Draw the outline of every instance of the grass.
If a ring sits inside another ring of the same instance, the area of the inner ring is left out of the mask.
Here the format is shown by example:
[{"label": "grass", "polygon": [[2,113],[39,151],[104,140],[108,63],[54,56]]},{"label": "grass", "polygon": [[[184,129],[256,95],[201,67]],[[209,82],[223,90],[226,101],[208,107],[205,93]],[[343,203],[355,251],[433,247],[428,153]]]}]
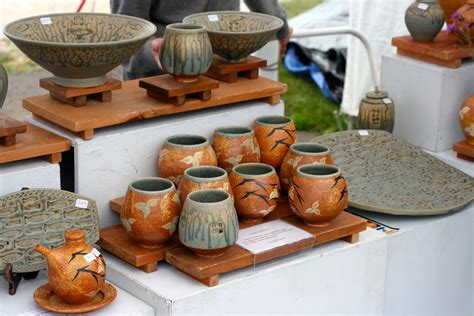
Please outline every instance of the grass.
[{"label": "grass", "polygon": [[0,64],[3,64],[5,68],[9,74],[13,74],[23,72],[31,71],[40,68],[37,64],[33,62],[27,57],[10,41],[6,39],[0,39]]}]

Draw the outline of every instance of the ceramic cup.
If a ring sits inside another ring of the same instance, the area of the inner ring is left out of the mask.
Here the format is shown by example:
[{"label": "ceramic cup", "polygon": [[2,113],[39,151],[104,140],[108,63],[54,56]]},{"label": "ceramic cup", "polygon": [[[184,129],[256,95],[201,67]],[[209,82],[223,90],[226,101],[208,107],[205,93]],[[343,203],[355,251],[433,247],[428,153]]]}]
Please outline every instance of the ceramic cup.
[{"label": "ceramic cup", "polygon": [[290,206],[294,213],[300,217],[307,225],[314,226],[324,226],[329,225],[330,221],[338,216],[344,210],[348,207],[348,196],[346,182],[339,169],[334,166],[323,164],[313,165],[308,164],[298,167],[288,194]]},{"label": "ceramic cup", "polygon": [[199,166],[197,167],[192,167],[185,170],[183,177],[180,182],[178,188],[178,192],[180,196],[181,201],[184,205],[184,203],[188,194],[194,191],[205,189],[220,189],[225,191],[229,193],[233,198],[233,195],[226,171],[221,168],[213,166]]},{"label": "ceramic cup", "polygon": [[243,163],[260,162],[260,149],[254,132],[250,127],[234,126],[230,126],[228,127],[222,127],[215,130],[212,145],[216,153],[218,161],[218,165],[230,172],[234,166]]},{"label": "ceramic cup", "polygon": [[437,0],[418,0],[408,7],[405,14],[405,21],[407,28],[414,40],[419,41],[428,42],[432,41],[441,30],[445,21],[445,15]]},{"label": "ceramic cup", "polygon": [[460,123],[465,137],[468,144],[474,145],[474,96],[471,96],[464,102],[460,110],[459,115]]},{"label": "ceramic cup", "polygon": [[191,192],[187,197],[182,210],[179,227],[179,238],[182,244],[194,252],[198,256],[209,258],[221,256],[227,248],[235,244],[238,236],[239,226],[237,215],[230,194],[223,190],[207,189]]},{"label": "ceramic cup", "polygon": [[185,170],[190,167],[194,167],[202,165],[206,165],[217,166],[217,159],[214,151],[205,137],[197,135],[174,135],[166,139],[165,143],[160,152],[157,166],[158,168],[159,175],[172,181],[173,181],[177,186]]},{"label": "ceramic cup", "polygon": [[330,149],[328,147],[314,143],[307,142],[303,143],[299,143],[291,145],[289,150],[286,155],[281,166],[280,173],[281,186],[287,191],[289,190],[295,172],[298,167],[305,164],[328,164],[332,165],[334,163],[332,157]]},{"label": "ceramic cup", "polygon": [[210,66],[212,61],[212,47],[206,30],[203,26],[181,23],[174,23],[166,26],[164,37],[160,49],[159,56],[163,71],[172,75],[178,82],[193,82],[197,81],[199,75],[206,73]]},{"label": "ceramic cup", "polygon": [[283,160],[291,145],[296,142],[297,136],[295,126],[291,119],[283,116],[264,116],[256,119],[254,128],[256,136],[261,152],[261,162],[271,165],[278,170],[280,167]]},{"label": "ceramic cup", "polygon": [[229,176],[229,178],[234,194],[235,205],[240,219],[244,222],[257,223],[262,221],[264,217],[273,211],[277,207],[280,194],[280,185],[278,176],[274,168],[269,165],[261,163],[248,163],[235,166]]},{"label": "ceramic cup", "polygon": [[141,247],[152,248],[157,247],[168,240],[176,230],[179,217],[181,204],[174,185],[170,180],[150,177],[137,180],[130,183],[128,188],[122,208],[120,217],[122,224],[129,236],[137,242]]}]

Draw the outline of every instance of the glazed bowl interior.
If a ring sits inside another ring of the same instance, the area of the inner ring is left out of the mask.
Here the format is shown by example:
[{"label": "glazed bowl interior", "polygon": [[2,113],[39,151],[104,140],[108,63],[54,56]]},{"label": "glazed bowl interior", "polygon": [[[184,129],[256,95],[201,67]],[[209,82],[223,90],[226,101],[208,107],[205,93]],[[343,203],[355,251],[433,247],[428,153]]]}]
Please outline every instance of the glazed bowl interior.
[{"label": "glazed bowl interior", "polygon": [[289,118],[284,116],[263,116],[265,117],[260,117],[256,119],[256,123],[258,124],[265,125],[284,125],[289,123],[293,121]]},{"label": "glazed bowl interior", "polygon": [[144,179],[136,180],[130,184],[131,188],[139,191],[150,192],[157,192],[167,190],[173,187],[173,185],[171,181],[165,179],[157,178],[146,178]]},{"label": "glazed bowl interior", "polygon": [[220,190],[214,190],[208,189],[210,190],[203,190],[195,191],[189,194],[188,197],[191,200],[195,202],[202,203],[206,203],[208,204],[213,203],[217,203],[222,202],[230,198],[230,196],[227,192]]},{"label": "glazed bowl interior", "polygon": [[175,135],[177,136],[173,136],[168,139],[168,142],[174,145],[187,146],[203,145],[208,141],[205,137],[197,135]]},{"label": "glazed bowl interior", "polygon": [[199,167],[194,167],[186,169],[185,173],[190,176],[192,177],[199,178],[211,179],[221,177],[225,175],[226,175],[226,171],[218,167],[206,166],[201,166]]},{"label": "glazed bowl interior", "polygon": [[179,30],[177,31],[182,30],[186,32],[192,31],[193,30],[197,31],[204,30],[204,29],[202,26],[193,24],[179,23],[174,23],[173,24],[169,24],[166,28],[168,29]]},{"label": "glazed bowl interior", "polygon": [[213,48],[213,51],[228,61],[235,62],[243,60],[250,54],[256,51],[265,45],[268,41],[272,39],[278,31],[283,25],[283,21],[277,17],[253,12],[225,11],[218,11],[214,12],[207,12],[195,14],[185,17],[182,22],[186,23],[200,25],[206,28]]},{"label": "glazed bowl interior", "polygon": [[233,126],[229,127],[223,127],[216,129],[216,133],[224,134],[225,135],[242,135],[252,133],[253,131],[252,129],[248,127],[238,126]]},{"label": "glazed bowl interior", "polygon": [[234,171],[239,174],[246,176],[261,176],[266,175],[273,172],[275,170],[272,166],[264,164],[258,163],[247,163],[249,164],[244,164],[238,165],[234,167]]},{"label": "glazed bowl interior", "polygon": [[304,165],[298,168],[297,171],[298,172],[304,175],[318,177],[332,176],[337,174],[338,172],[339,174],[339,170],[336,166],[321,164],[317,164],[319,165]]},{"label": "glazed bowl interior", "polygon": [[313,143],[298,143],[291,145],[291,149],[296,152],[298,153],[309,154],[319,154],[326,153],[330,150],[329,149],[328,147]]}]

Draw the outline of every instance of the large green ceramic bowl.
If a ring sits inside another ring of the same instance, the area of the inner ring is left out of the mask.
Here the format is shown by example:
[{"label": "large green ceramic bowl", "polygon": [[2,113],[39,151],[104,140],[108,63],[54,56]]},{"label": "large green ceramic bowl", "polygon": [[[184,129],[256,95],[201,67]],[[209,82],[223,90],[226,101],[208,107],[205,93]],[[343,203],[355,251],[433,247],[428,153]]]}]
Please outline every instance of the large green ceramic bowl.
[{"label": "large green ceramic bowl", "polygon": [[121,15],[92,13],[61,13],[24,18],[7,24],[4,28],[4,34],[15,43],[15,45],[31,59],[38,64],[55,75],[54,81],[59,85],[73,87],[87,87],[96,86],[104,83],[108,72],[133,55],[156,30],[156,26],[152,23],[139,18]]},{"label": "large green ceramic bowl", "polygon": [[246,57],[262,47],[270,40],[275,37],[275,35],[283,25],[283,21],[279,18],[272,16],[258,13],[233,11],[217,11],[215,12],[208,12],[190,15],[184,18],[183,23],[195,24],[203,26],[207,29],[209,38],[214,52],[226,60],[232,62],[239,62],[245,60]]}]

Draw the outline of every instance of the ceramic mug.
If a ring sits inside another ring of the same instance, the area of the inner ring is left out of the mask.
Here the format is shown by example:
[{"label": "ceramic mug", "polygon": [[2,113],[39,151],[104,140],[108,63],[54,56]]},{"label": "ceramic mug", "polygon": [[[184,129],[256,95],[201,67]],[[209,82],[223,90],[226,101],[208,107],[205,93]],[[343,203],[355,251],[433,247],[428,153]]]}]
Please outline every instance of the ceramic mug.
[{"label": "ceramic mug", "polygon": [[280,167],[283,160],[291,145],[296,142],[297,138],[296,129],[292,119],[282,116],[264,116],[256,119],[254,128],[256,136],[261,152],[261,162],[271,165],[278,170]]},{"label": "ceramic mug", "polygon": [[179,226],[179,238],[182,244],[199,256],[209,258],[221,256],[225,250],[235,244],[238,238],[239,224],[236,212],[230,194],[222,190],[208,189],[191,192],[187,197],[182,210]]},{"label": "ceramic mug", "polygon": [[170,180],[159,178],[149,177],[151,178],[144,178],[131,182],[128,187],[124,202],[122,206],[120,220],[128,235],[138,243],[141,247],[152,248],[157,247],[168,240],[176,230],[179,218],[181,204],[174,185]]},{"label": "ceramic mug", "polygon": [[281,166],[280,173],[281,185],[287,192],[291,186],[291,182],[297,168],[302,165],[307,164],[332,164],[334,163],[330,149],[328,147],[314,143],[307,142],[303,143],[299,143],[291,145],[289,150],[286,155]]},{"label": "ceramic mug", "polygon": [[180,182],[178,188],[178,192],[180,196],[181,201],[184,205],[184,203],[188,194],[194,191],[205,189],[220,189],[225,191],[229,193],[233,197],[232,191],[227,174],[225,170],[221,168],[213,166],[199,166],[197,167],[192,167],[185,170],[183,177]]},{"label": "ceramic mug", "polygon": [[346,182],[339,169],[335,166],[323,164],[312,165],[308,164],[298,167],[288,194],[289,202],[290,206],[294,213],[300,217],[307,225],[314,226],[326,226],[344,210],[348,208],[348,195]]},{"label": "ceramic mug", "polygon": [[214,151],[205,137],[197,135],[175,135],[167,138],[160,152],[157,164],[159,175],[172,181],[173,181],[177,186],[185,170],[190,167],[194,167],[202,165],[206,165],[217,166],[217,159]]},{"label": "ceramic mug", "polygon": [[223,127],[215,129],[212,145],[216,153],[219,166],[230,172],[234,166],[243,163],[260,162],[260,149],[254,132],[250,127],[236,126],[231,126],[227,127]]},{"label": "ceramic mug", "polygon": [[278,176],[274,168],[270,165],[259,163],[248,163],[235,166],[229,176],[229,178],[234,194],[235,205],[240,219],[244,222],[257,223],[262,221],[264,217],[271,213],[277,207],[280,194],[280,185]]}]

